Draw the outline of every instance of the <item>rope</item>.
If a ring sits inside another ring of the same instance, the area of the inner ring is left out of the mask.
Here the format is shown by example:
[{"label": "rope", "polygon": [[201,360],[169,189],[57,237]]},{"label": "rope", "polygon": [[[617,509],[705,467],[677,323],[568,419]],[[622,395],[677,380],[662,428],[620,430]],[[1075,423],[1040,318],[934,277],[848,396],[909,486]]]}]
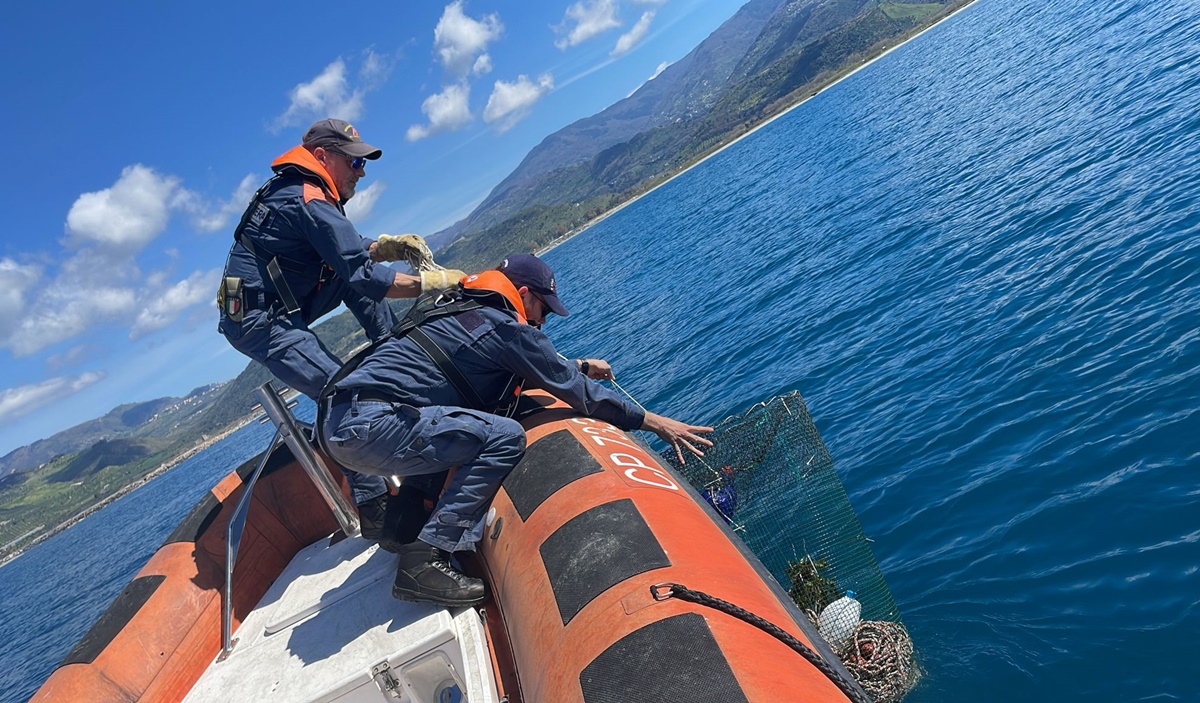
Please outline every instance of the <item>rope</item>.
[{"label": "rope", "polygon": [[902,624],[886,621],[862,621],[855,630],[852,642],[841,656],[846,667],[865,690],[877,701],[898,703],[916,683],[920,673],[913,661],[913,642]]},{"label": "rope", "polygon": [[607,379],[632,402],[645,412],[646,408],[639,402],[615,380],[615,378]]},{"label": "rope", "polygon": [[718,610],[748,623],[766,632],[790,647],[821,672],[854,703],[874,703],[855,683],[848,680],[802,642],[772,623],[738,606],[707,594],[689,589],[685,586],[674,583],[661,583],[650,586],[651,596],[657,601],[662,601],[673,597],[688,602],[694,603]]}]

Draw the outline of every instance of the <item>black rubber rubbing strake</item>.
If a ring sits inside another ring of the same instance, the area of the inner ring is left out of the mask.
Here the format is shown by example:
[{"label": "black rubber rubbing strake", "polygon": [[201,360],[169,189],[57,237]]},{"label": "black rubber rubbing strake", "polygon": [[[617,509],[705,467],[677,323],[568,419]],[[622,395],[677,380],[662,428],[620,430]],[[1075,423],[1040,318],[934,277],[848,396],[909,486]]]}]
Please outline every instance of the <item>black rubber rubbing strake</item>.
[{"label": "black rubber rubbing strake", "polygon": [[701,605],[720,611],[756,627],[776,638],[797,652],[842,691],[852,703],[872,703],[871,699],[852,677],[843,676],[841,672],[802,642],[773,623],[732,603],[699,591],[694,591],[680,584],[666,582],[650,586],[650,594],[657,602],[674,598]]},{"label": "black rubber rubbing strake", "polygon": [[685,613],[651,623],[627,635],[610,646],[587,665],[579,675],[585,703],[628,703],[635,701],[662,703],[747,703],[747,698],[703,616],[696,613]]},{"label": "black rubber rubbing strake", "polygon": [[222,505],[210,491],[202,497],[164,542],[164,545],[178,542],[192,543],[198,540],[216,519],[220,512]]},{"label": "black rubber rubbing strake", "polygon": [[585,476],[602,472],[604,468],[569,431],[564,429],[555,432],[537,441],[530,446],[522,459],[504,481],[503,486],[524,522],[546,499],[570,483]]},{"label": "black rubber rubbing strake", "polygon": [[568,624],[573,617],[597,596],[609,588],[635,575],[671,565],[670,560],[631,499],[623,499],[593,507],[568,521],[548,537],[539,548],[563,624]]},{"label": "black rubber rubbing strake", "polygon": [[133,618],[167,577],[160,575],[138,577],[127,586],[63,660],[60,666],[71,664],[90,664],[112,641]]}]

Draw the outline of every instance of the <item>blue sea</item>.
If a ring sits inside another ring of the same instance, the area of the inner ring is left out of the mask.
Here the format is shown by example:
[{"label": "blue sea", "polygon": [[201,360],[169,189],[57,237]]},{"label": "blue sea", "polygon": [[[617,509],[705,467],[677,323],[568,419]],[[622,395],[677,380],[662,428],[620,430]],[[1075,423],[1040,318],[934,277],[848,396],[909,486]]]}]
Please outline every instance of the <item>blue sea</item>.
[{"label": "blue sea", "polygon": [[[709,424],[778,393],[799,389],[812,412],[922,657],[925,676],[908,701],[1200,701],[1200,671],[1193,648],[1200,639],[1200,89],[1200,4],[1169,0],[1111,2],[982,0],[548,254],[572,315],[546,326],[564,353],[609,358],[623,387],[652,410]],[[251,425],[0,569],[0,701],[25,701],[201,495],[221,476],[265,447],[269,428]]]}]

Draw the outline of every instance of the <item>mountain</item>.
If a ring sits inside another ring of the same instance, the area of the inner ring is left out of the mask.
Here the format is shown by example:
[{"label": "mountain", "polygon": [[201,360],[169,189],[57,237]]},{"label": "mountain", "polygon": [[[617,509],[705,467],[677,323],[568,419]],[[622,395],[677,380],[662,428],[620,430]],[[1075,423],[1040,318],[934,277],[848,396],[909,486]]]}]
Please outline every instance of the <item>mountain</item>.
[{"label": "mountain", "polygon": [[100,440],[81,452],[48,477],[49,482],[58,483],[76,481],[94,475],[111,466],[119,466],[136,462],[151,456],[163,447],[164,440],[118,438],[110,440]]},{"label": "mountain", "polygon": [[542,177],[557,170],[591,159],[601,150],[625,142],[640,133],[657,126],[678,120],[690,120],[706,113],[723,91],[739,59],[747,51],[784,0],[751,0],[685,57],[671,65],[628,97],[593,116],[582,119],[552,134],[531,150],[518,167],[493,190],[471,215],[450,228],[429,237],[430,245],[437,248],[466,232],[493,226],[535,201]]},{"label": "mountain", "polygon": [[490,267],[512,250],[535,250],[567,235],[603,213],[658,184],[917,31],[970,2],[966,0],[918,3],[875,0],[751,0],[686,56],[626,98],[543,139],[467,218],[429,238],[443,263],[466,269]]},{"label": "mountain", "polygon": [[0,459],[0,476],[33,470],[60,456],[74,453],[111,438],[142,437],[167,438],[171,433],[171,428],[209,403],[215,396],[222,384],[199,387],[183,397],[169,397],[118,406],[100,418],[91,420],[14,450]]}]

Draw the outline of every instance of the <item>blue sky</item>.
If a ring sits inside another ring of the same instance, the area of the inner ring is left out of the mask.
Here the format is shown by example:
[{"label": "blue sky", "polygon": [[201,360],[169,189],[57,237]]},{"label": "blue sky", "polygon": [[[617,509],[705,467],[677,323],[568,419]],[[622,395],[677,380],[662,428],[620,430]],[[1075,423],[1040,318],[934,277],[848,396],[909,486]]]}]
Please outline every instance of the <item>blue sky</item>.
[{"label": "blue sky", "polygon": [[147,2],[84,3],[49,1],[8,5],[0,27],[6,159],[3,180],[5,218],[0,243],[0,454],[102,414],[123,403],[186,393],[197,386],[231,379],[247,364],[216,332],[215,290],[235,222],[252,192],[269,174],[270,160],[295,145],[310,122],[328,116],[349,119],[385,156],[370,164],[348,211],[361,233],[436,232],[469,213],[544,137],[621,99],[693,48],[740,7],[741,0],[422,1],[345,3]]}]

